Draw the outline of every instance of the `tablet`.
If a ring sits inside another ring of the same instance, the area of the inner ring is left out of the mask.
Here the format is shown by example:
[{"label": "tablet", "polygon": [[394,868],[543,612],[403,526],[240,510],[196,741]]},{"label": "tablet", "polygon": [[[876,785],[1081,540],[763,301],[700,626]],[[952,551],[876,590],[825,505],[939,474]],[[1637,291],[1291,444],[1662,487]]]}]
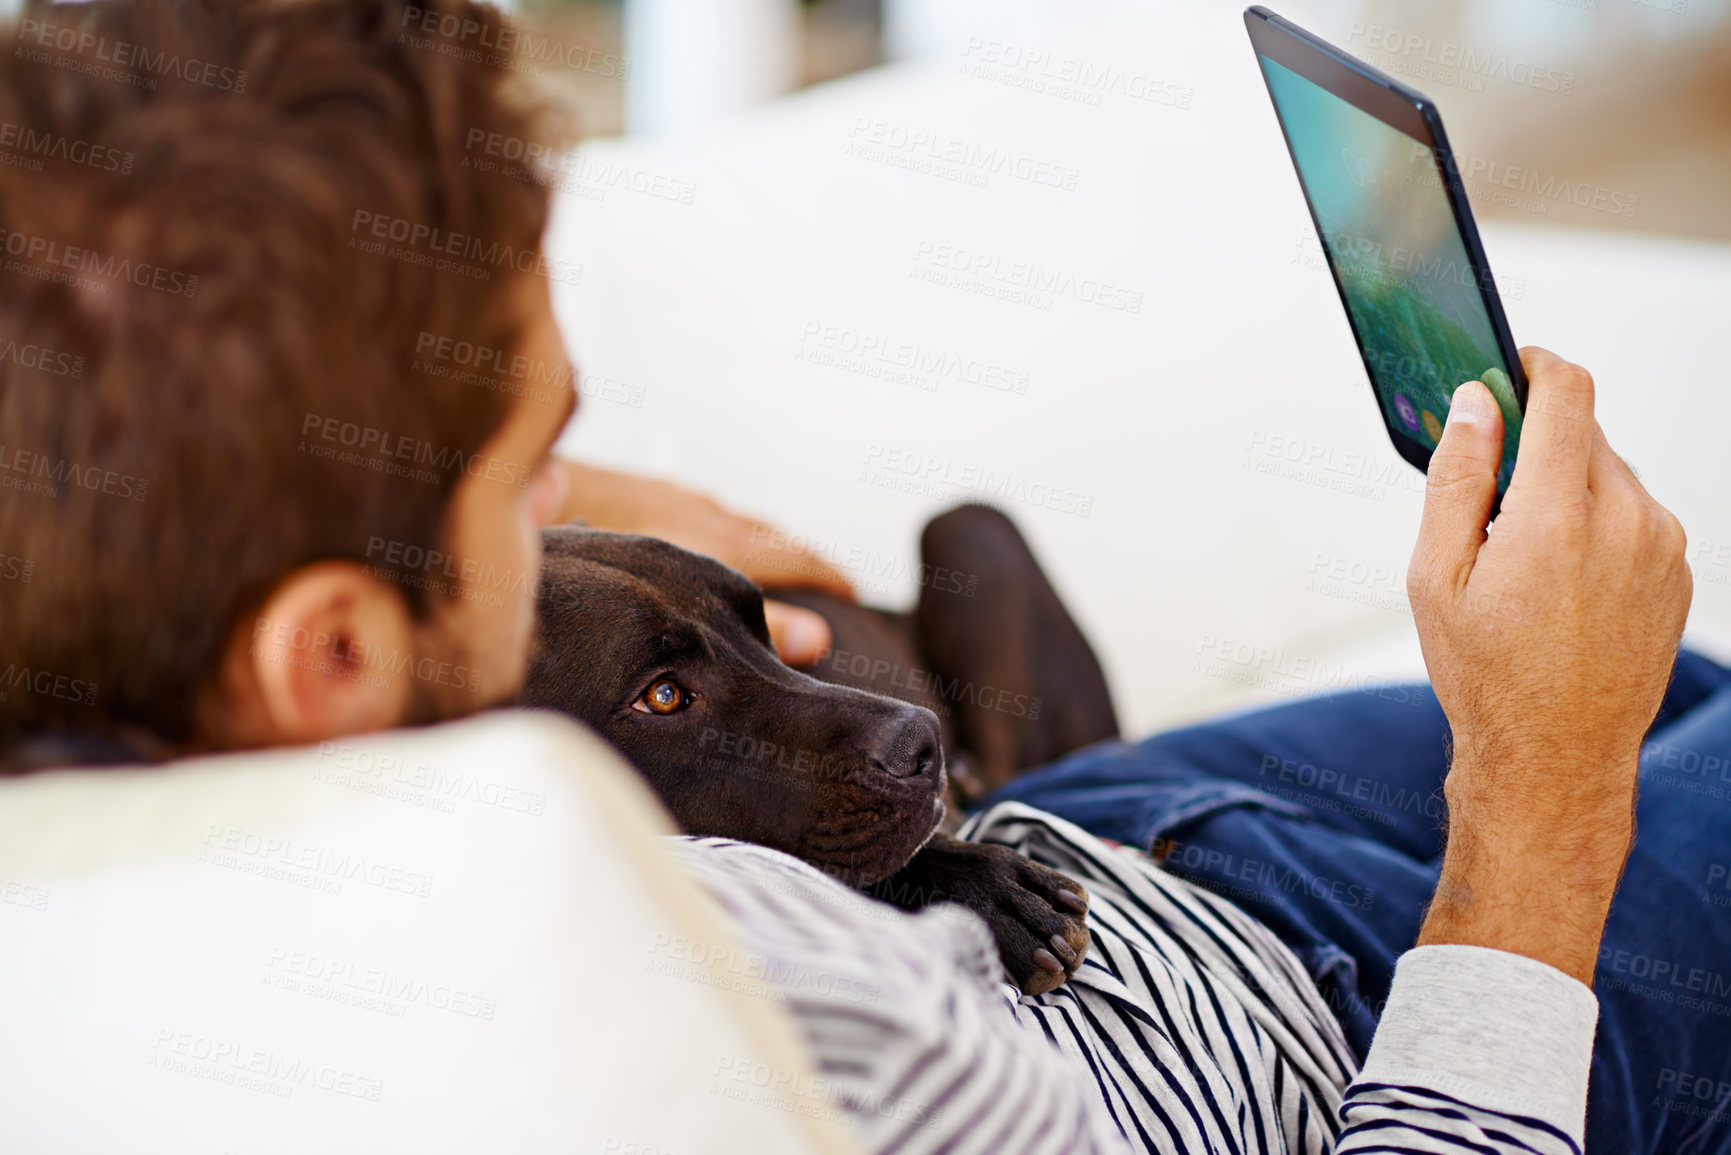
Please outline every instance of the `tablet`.
[{"label": "tablet", "polygon": [[1497,495],[1504,493],[1513,469],[1527,393],[1526,382],[1441,119],[1431,99],[1259,6],[1245,10],[1246,25],[1303,191],[1391,439],[1402,458],[1424,471],[1438,442],[1454,389],[1468,380],[1483,380],[1498,400],[1506,427]]}]

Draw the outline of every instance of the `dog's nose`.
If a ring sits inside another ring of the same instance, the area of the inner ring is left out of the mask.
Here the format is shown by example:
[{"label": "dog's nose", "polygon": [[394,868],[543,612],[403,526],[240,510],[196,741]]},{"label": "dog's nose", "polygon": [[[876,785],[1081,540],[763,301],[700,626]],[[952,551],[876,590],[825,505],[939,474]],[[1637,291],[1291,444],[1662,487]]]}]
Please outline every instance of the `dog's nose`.
[{"label": "dog's nose", "polygon": [[940,732],[936,716],[922,708],[911,708],[907,719],[890,728],[888,738],[873,761],[874,766],[890,776],[898,779],[936,778],[942,766]]}]

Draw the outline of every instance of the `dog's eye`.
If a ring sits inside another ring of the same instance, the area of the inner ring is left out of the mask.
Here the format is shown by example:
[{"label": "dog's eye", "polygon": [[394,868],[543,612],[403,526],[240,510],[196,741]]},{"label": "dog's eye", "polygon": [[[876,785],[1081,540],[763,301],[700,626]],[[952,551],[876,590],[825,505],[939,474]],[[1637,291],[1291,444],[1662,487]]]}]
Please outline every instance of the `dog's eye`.
[{"label": "dog's eye", "polygon": [[686,708],[692,700],[691,695],[672,678],[660,678],[651,684],[633,705],[633,709],[658,715],[670,715]]}]

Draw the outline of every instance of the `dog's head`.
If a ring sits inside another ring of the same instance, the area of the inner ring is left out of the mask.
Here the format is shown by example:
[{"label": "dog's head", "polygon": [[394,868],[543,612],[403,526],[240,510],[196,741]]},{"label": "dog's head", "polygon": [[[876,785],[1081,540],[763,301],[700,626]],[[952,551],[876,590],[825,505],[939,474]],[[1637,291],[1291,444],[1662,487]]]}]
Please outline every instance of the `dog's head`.
[{"label": "dog's head", "polygon": [[879,695],[824,683],[785,667],[772,650],[759,590],[742,575],[708,558],[651,538],[567,527],[546,531],[538,642],[522,696],[526,704],[557,709],[585,721],[618,747],[646,777],[687,832],[736,838],[783,850],[863,887],[897,872],[931,836],[943,814],[944,773],[937,720],[931,712]]}]

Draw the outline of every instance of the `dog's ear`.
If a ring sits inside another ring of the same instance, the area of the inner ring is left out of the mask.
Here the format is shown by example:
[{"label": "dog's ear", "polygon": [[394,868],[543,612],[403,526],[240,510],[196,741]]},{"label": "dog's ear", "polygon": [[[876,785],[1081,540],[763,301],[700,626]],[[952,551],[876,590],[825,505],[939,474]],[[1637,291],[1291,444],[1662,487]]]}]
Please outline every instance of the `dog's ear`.
[{"label": "dog's ear", "polygon": [[609,653],[622,636],[616,616],[621,609],[618,597],[608,597],[609,581],[621,575],[595,556],[605,552],[607,539],[622,536],[575,526],[561,526],[543,530],[544,555],[537,598],[536,636],[520,699],[521,704],[555,708],[599,726],[616,693],[607,674],[619,665]]},{"label": "dog's ear", "polygon": [[723,599],[733,611],[738,614],[751,636],[773,652],[774,647],[765,616],[763,594],[758,587],[736,571],[724,569],[727,580],[719,591]]},{"label": "dog's ear", "polygon": [[[764,613],[762,592],[747,577],[708,556],[689,551],[658,538],[600,530],[582,526],[566,525],[543,529],[545,569],[557,577],[559,559],[591,561],[628,573],[663,589],[719,598],[742,622],[749,634],[773,653],[774,649]],[[543,576],[543,590],[550,578]],[[544,592],[543,609],[548,605]]]}]

